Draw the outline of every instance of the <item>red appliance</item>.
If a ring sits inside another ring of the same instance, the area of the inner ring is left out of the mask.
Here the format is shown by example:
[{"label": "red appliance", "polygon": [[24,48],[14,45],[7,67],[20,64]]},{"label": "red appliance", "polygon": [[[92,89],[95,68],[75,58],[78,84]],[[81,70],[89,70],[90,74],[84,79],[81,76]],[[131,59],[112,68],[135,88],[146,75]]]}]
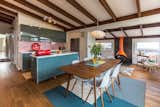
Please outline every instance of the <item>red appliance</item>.
[{"label": "red appliance", "polygon": [[35,54],[37,55],[35,56],[37,56],[50,55],[51,54],[51,50],[37,50]]},{"label": "red appliance", "polygon": [[33,51],[37,51],[40,50],[40,44],[38,43],[33,43],[31,47]]}]

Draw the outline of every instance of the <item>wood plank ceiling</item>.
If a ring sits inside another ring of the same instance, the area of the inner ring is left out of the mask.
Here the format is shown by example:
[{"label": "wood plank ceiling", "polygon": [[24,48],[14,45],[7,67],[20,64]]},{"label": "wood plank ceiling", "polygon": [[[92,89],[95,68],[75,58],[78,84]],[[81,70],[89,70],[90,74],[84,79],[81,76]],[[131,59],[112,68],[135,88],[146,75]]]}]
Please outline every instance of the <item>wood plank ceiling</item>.
[{"label": "wood plank ceiling", "polygon": [[[42,21],[45,16],[50,17],[56,21],[56,23],[49,23],[55,25],[65,30],[65,31],[69,31],[77,29],[81,29],[83,28],[96,26],[97,24],[102,25],[111,23],[121,21],[132,19],[140,17],[143,17],[156,14],[160,14],[160,1],[158,0],[105,0],[0,0],[0,21],[3,21],[7,23],[12,23],[12,22],[17,14],[16,12],[21,12],[36,18]],[[127,37],[136,36],[144,36],[153,35],[149,33],[148,34],[146,29],[152,30],[156,32],[154,35],[160,35],[159,31],[156,30],[160,30],[160,25],[159,23],[155,23],[153,24],[143,25],[139,25],[120,28],[110,29],[103,30],[106,32],[106,38],[115,38],[121,36]],[[133,30],[136,32],[134,35],[132,34]],[[10,10],[7,9],[9,8]],[[13,10],[15,11],[10,11]]]}]

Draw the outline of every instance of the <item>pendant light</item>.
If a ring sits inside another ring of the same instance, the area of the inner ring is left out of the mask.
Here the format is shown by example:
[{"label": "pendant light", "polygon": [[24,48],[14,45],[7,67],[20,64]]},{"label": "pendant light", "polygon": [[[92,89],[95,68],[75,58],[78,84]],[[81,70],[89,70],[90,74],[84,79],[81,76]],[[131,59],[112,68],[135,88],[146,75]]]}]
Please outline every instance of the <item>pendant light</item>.
[{"label": "pendant light", "polygon": [[93,36],[95,38],[104,38],[105,34],[105,32],[100,30],[98,30],[99,22],[98,24],[98,20],[97,23],[96,30],[95,30],[91,32],[91,36]]}]

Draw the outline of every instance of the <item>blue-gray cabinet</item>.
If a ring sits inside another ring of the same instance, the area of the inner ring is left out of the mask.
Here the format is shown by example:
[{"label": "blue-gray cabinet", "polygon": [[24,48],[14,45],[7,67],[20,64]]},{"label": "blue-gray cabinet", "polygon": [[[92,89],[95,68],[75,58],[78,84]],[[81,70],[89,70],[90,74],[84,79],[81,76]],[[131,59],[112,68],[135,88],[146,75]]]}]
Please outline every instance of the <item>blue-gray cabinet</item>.
[{"label": "blue-gray cabinet", "polygon": [[[21,40],[25,41],[41,41],[41,38],[39,37],[44,37],[49,39],[54,42],[66,42],[66,32],[53,30],[49,29],[43,28],[32,26],[25,25],[21,24],[20,29],[21,27],[20,31],[21,29]],[[38,38],[36,39],[34,40],[34,38]]]},{"label": "blue-gray cabinet", "polygon": [[19,56],[21,60],[21,62],[19,64],[21,70],[24,71],[30,71],[31,69],[31,58],[32,52],[21,52],[20,51]]},{"label": "blue-gray cabinet", "polygon": [[74,52],[75,53],[67,53],[57,54],[45,56],[33,56],[32,59],[32,68],[31,66],[32,70],[31,71],[33,80],[35,80],[37,84],[42,81],[46,80],[53,77],[64,73],[64,72],[59,69],[61,67],[65,65],[73,64],[72,63],[72,61],[75,60],[79,59],[78,53]]}]

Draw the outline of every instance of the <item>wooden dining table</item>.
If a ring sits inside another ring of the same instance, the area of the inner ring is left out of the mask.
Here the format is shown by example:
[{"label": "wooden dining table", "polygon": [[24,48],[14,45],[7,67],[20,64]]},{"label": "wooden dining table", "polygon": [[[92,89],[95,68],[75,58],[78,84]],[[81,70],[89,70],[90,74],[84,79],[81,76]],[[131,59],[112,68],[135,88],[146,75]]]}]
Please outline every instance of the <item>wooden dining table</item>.
[{"label": "wooden dining table", "polygon": [[97,101],[96,97],[97,99],[96,92],[96,77],[100,75],[102,73],[106,71],[112,67],[118,64],[119,62],[120,64],[120,60],[118,59],[102,59],[106,62],[100,65],[95,67],[96,66],[91,66],[86,64],[87,62],[88,61],[84,62],[85,61],[75,64],[67,65],[60,68],[63,71],[68,74],[68,79],[66,91],[66,95],[68,93],[69,85],[70,85],[70,81],[73,75],[77,76],[83,79],[93,79],[94,83],[94,99],[95,101],[94,106],[97,107]]}]

